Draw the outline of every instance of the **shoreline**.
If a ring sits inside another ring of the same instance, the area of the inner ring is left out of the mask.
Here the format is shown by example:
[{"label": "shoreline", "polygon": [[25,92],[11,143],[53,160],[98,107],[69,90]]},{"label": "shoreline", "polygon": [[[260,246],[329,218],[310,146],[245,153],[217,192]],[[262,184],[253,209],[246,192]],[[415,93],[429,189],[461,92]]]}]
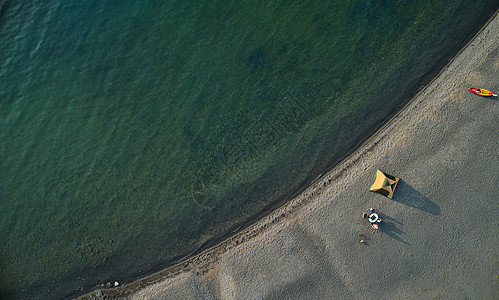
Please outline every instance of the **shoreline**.
[{"label": "shoreline", "polygon": [[[497,23],[497,10],[485,24],[437,74],[427,85],[420,90],[395,113],[386,120],[380,129],[359,145],[355,147],[352,153],[342,160],[330,171],[322,175],[310,186],[302,190],[299,195],[270,212],[255,223],[243,229],[234,235],[190,258],[173,266],[118,288],[98,290],[82,296],[78,299],[90,299],[98,293],[111,298],[132,296],[140,291],[145,291],[155,285],[168,285],[167,281],[171,280],[169,286],[175,285],[175,280],[182,275],[189,274],[189,279],[193,276],[200,278],[214,276],[212,271],[221,268],[219,265],[221,260],[225,260],[235,252],[249,248],[248,243],[253,241],[256,237],[266,239],[260,234],[271,235],[270,231],[289,224],[292,220],[301,219],[304,209],[324,198],[328,193],[332,193],[333,186],[338,185],[348,177],[353,180],[348,172],[362,164],[364,168],[369,169],[366,156],[370,156],[392,138],[391,134],[399,124],[403,127],[411,124],[404,121],[414,108],[426,101],[422,96],[430,90],[437,80],[441,80],[442,75],[462,56],[464,52],[471,48],[480,35],[484,35],[486,29],[490,27],[492,23]],[[204,279],[210,291],[210,282],[216,279]],[[366,198],[377,198],[372,195],[361,194]],[[341,190],[346,187],[335,187]],[[373,177],[369,174],[369,180]]]}]

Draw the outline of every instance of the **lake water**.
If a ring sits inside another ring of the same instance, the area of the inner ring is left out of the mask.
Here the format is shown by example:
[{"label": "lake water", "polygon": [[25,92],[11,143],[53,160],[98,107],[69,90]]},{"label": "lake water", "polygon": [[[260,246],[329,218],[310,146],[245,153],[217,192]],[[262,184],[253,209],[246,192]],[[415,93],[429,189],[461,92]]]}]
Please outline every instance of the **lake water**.
[{"label": "lake water", "polygon": [[345,156],[352,148],[374,131],[457,52],[498,6],[495,0],[442,0],[226,1],[222,0],[176,1],[112,1],[40,0],[20,1],[0,0],[0,298],[71,298],[109,281],[127,282],[171,264],[241,228],[300,191]]}]

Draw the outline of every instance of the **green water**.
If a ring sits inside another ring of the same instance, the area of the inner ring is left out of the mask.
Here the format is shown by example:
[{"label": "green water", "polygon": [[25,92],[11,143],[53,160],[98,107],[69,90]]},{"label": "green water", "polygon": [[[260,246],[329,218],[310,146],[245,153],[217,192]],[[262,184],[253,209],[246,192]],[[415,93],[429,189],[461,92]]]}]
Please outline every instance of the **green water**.
[{"label": "green water", "polygon": [[0,1],[0,280],[0,296],[7,298],[59,298],[77,295],[109,281],[127,282],[168,265],[234,231],[313,181],[371,133],[460,48],[467,37],[481,26],[497,6],[496,0],[380,1],[359,0],[327,1],[149,1]]}]

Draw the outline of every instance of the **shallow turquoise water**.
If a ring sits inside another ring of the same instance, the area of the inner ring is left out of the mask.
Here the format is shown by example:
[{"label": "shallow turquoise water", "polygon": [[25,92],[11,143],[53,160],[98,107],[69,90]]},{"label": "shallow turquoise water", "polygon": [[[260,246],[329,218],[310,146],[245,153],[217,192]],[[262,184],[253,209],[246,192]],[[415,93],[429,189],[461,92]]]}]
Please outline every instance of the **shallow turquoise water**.
[{"label": "shallow turquoise water", "polygon": [[349,150],[371,132],[457,51],[469,34],[480,27],[497,5],[496,1],[428,1],[354,1],[171,1],[164,3],[127,1],[32,1],[28,3],[0,0],[0,233],[1,297],[58,298],[78,294],[107,281],[126,282],[173,262],[242,226],[306,185],[345,155]]}]

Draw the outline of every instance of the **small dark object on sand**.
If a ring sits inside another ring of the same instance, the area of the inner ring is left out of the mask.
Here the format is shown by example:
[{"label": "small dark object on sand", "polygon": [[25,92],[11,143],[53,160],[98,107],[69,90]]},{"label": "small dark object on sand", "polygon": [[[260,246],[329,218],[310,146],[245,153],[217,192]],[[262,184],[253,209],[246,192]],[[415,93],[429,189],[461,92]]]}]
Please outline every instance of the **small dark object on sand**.
[{"label": "small dark object on sand", "polygon": [[360,237],[360,242],[363,243],[365,242],[366,236],[365,234],[361,234],[359,235]]}]

